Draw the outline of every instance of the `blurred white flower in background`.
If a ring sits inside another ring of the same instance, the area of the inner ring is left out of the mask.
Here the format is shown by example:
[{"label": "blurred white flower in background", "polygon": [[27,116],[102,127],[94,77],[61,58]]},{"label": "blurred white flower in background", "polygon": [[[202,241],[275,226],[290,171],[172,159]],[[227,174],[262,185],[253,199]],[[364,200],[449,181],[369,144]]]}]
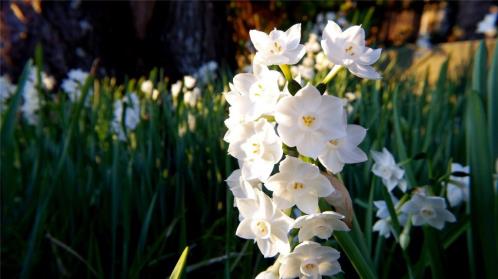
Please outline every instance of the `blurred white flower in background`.
[{"label": "blurred white flower in background", "polygon": [[23,89],[22,94],[23,103],[20,109],[23,116],[27,122],[31,125],[37,125],[39,118],[37,113],[41,106],[41,100],[37,90],[33,81],[27,80],[25,84]]},{"label": "blurred white flower in background", "polygon": [[323,276],[332,276],[342,271],[338,261],[340,254],[338,251],[330,247],[322,246],[318,243],[311,241],[305,241],[295,247],[294,251],[285,256],[281,260],[281,265],[279,271],[281,278],[320,278]]},{"label": "blurred white flower in background", "polygon": [[478,22],[476,33],[481,33],[486,35],[487,37],[492,38],[496,36],[497,32],[496,21],[497,23],[498,17],[498,9],[494,9],[494,10],[487,14],[485,16],[482,21]]},{"label": "blurred white flower in background", "polygon": [[445,226],[445,222],[455,222],[456,220],[455,216],[451,212],[446,209],[446,203],[444,198],[435,196],[426,196],[418,194],[414,194],[411,199],[402,206],[401,211],[407,214],[411,214],[411,219],[414,226],[420,226],[426,224],[428,224],[440,230]]},{"label": "blurred white flower in background", "polygon": [[346,218],[342,215],[332,211],[324,211],[326,212],[312,214],[308,215],[304,215],[297,218],[294,225],[295,228],[299,228],[298,238],[300,242],[312,239],[315,236],[325,240],[331,237],[334,231],[348,231],[350,230],[346,224],[341,220]]},{"label": "blurred white flower in background", "polygon": [[247,199],[237,200],[237,206],[243,219],[240,223],[236,231],[236,235],[245,239],[254,239],[264,257],[274,257],[277,253],[286,254],[290,251],[289,241],[287,235],[292,227],[294,220],[277,209],[270,198],[260,191],[257,191],[257,199]]},{"label": "blurred white flower in background", "polygon": [[344,31],[342,31],[340,26],[333,21],[328,21],[328,22],[323,32],[321,44],[324,51],[330,61],[337,65],[347,67],[351,73],[359,77],[369,79],[380,79],[381,75],[370,66],[379,59],[381,53],[381,49],[373,49],[365,46],[365,32],[361,27],[356,25],[350,27]]},{"label": "blurred white flower in background", "polygon": [[188,76],[184,76],[184,84],[187,89],[193,89],[196,84],[196,80],[193,76],[187,75]]},{"label": "blurred white flower in background", "polygon": [[397,165],[392,154],[385,148],[381,151],[383,152],[371,151],[372,156],[375,162],[372,167],[372,172],[377,176],[381,178],[384,185],[391,191],[397,186],[405,193],[407,187],[406,183],[403,178],[404,176],[404,170]]},{"label": "blurred white flower in background", "polygon": [[142,81],[140,88],[142,92],[149,96],[152,95],[153,89],[153,82],[151,80],[147,80],[143,82]]},{"label": "blurred white flower in background", "polygon": [[253,122],[249,122],[240,126],[228,131],[224,138],[229,144],[228,153],[239,160],[239,165],[241,166],[242,174],[247,180],[258,179],[264,182],[269,177],[273,169],[274,164],[278,163],[283,156],[282,142],[275,132],[273,125],[264,119]]},{"label": "blurred white flower in background", "polygon": [[268,34],[257,30],[252,30],[249,32],[250,38],[257,52],[253,61],[266,65],[280,65],[284,64],[293,65],[299,62],[306,52],[304,45],[300,44],[301,32],[301,24],[295,24],[286,31],[285,32],[275,29]]},{"label": "blurred white flower in background", "polygon": [[184,91],[183,100],[185,104],[191,107],[195,107],[197,103],[201,97],[201,92],[199,88],[197,87],[196,87],[191,90]]},{"label": "blurred white flower in background", "polygon": [[[124,141],[126,140],[126,133],[135,130],[140,121],[140,102],[137,95],[135,93],[131,93],[124,96],[122,100],[115,101],[114,106],[114,117],[111,126],[113,132],[117,135],[119,140]],[[126,128],[126,132],[125,131],[124,128]]]},{"label": "blurred white flower in background", "polygon": [[[66,92],[71,102],[77,102],[80,100],[82,92],[82,88],[85,82],[89,75],[89,73],[84,71],[80,69],[74,69],[69,71],[66,79],[62,81],[61,87],[64,92]],[[90,96],[94,93],[91,88],[86,99],[85,104],[89,105]]]},{"label": "blurred white flower in background", "polygon": [[299,153],[315,159],[322,153],[328,141],[340,138],[346,136],[346,125],[344,107],[343,109],[344,101],[336,97],[323,95],[314,87],[309,84],[297,92],[295,96],[291,96],[285,97],[278,102],[275,114],[275,118],[278,125],[277,130],[284,143],[290,147],[296,146]]},{"label": "blurred white flower in background", "polygon": [[[459,205],[463,202],[467,202],[469,197],[469,193],[470,177],[468,176],[457,176],[451,175],[447,187],[447,198],[451,207],[455,207]],[[470,172],[469,166],[463,166],[457,163],[452,163],[451,169],[452,173],[455,172],[460,172],[464,173],[469,174]]]},{"label": "blurred white flower in background", "polygon": [[303,213],[312,214],[319,212],[318,202],[319,198],[328,196],[335,191],[329,180],[321,174],[319,168],[312,164],[307,163],[295,157],[288,156],[279,164],[279,172],[270,177],[264,185],[269,190],[273,192],[273,199],[278,209],[286,209],[296,205]]},{"label": "blurred white flower in background", "polygon": [[216,72],[218,69],[218,64],[214,61],[210,61],[200,66],[196,73],[194,73],[195,78],[203,85],[207,85],[209,83],[214,81],[217,76]]},{"label": "blurred white flower in background", "polygon": [[346,136],[338,139],[329,141],[326,145],[324,152],[317,157],[323,165],[330,171],[335,174],[336,174],[343,170],[344,164],[352,164],[366,161],[368,159],[366,154],[359,148],[357,146],[362,142],[366,135],[367,130],[359,125],[348,125],[346,129]]},{"label": "blurred white flower in background", "polygon": [[178,81],[173,84],[172,83],[171,89],[171,93],[174,100],[177,99],[181,91],[182,87],[182,82],[183,81],[179,80]]},{"label": "blurred white flower in background", "polygon": [[10,80],[7,76],[4,75],[0,77],[0,113],[4,113],[3,112],[6,108],[6,103],[9,98],[13,95],[16,89],[16,86],[12,84]]}]

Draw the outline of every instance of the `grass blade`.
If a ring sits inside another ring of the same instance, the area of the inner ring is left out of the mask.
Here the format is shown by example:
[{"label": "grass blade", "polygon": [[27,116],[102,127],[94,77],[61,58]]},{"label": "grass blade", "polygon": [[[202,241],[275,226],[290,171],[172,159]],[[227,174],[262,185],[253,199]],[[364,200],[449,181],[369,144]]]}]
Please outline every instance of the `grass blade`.
[{"label": "grass blade", "polygon": [[169,278],[172,279],[179,279],[181,276],[185,266],[187,257],[189,251],[189,247],[187,246],[182,253],[179,259],[174,268],[174,269]]},{"label": "grass blade", "polygon": [[[470,179],[471,183],[470,192],[470,205],[474,252],[476,259],[476,269],[478,278],[494,278],[498,272],[498,251],[496,233],[495,199],[496,195],[493,187],[492,168],[492,164],[490,156],[486,122],[483,106],[479,96],[474,91],[467,96],[467,103],[465,119],[465,126],[467,142],[467,151],[471,174]],[[482,277],[479,273],[483,273]]]}]

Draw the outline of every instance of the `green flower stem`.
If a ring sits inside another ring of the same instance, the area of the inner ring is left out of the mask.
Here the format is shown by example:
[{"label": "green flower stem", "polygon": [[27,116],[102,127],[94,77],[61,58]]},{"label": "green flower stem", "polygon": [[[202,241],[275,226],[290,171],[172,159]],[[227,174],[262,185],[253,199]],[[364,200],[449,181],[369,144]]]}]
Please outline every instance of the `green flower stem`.
[{"label": "green flower stem", "polygon": [[288,81],[292,80],[292,76],[289,66],[287,64],[286,64],[279,65],[280,68],[285,77],[286,80]]},{"label": "green flower stem", "polygon": [[322,82],[323,84],[327,84],[343,67],[340,65],[334,65],[330,71],[327,75],[323,80]]}]

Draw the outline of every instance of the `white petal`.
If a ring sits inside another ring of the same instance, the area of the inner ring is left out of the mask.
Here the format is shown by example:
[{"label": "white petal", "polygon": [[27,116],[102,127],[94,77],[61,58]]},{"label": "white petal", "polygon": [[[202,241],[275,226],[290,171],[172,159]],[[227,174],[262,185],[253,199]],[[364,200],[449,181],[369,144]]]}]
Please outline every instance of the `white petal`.
[{"label": "white petal", "polygon": [[269,37],[266,33],[256,30],[250,30],[249,34],[252,42],[256,49],[259,51],[265,50],[270,43],[271,45],[271,41]]},{"label": "white petal", "polygon": [[287,279],[299,277],[300,273],[300,268],[301,262],[298,256],[297,256],[290,254],[282,259],[282,264],[279,269],[279,273],[281,277]]},{"label": "white petal", "polygon": [[315,192],[318,197],[324,197],[328,196],[334,192],[335,190],[334,188],[328,179],[324,176],[320,174],[317,178],[313,180],[313,188]]},{"label": "white petal", "polygon": [[342,33],[342,31],[339,25],[333,21],[331,20],[329,20],[326,25],[323,32],[322,37],[325,40],[335,41],[336,37]]},{"label": "white petal", "polygon": [[362,78],[376,80],[381,79],[381,75],[370,66],[356,64],[352,64],[347,66],[349,71],[353,74],[357,76]]},{"label": "white petal", "polygon": [[323,136],[315,132],[308,133],[302,134],[300,142],[296,144],[298,152],[304,155],[315,159],[322,153],[325,148],[327,141]]},{"label": "white petal", "polygon": [[313,214],[318,212],[319,211],[318,204],[318,198],[315,196],[308,194],[303,194],[300,198],[295,200],[297,207],[303,212],[307,214]]},{"label": "white petal", "polygon": [[251,228],[252,219],[243,219],[237,228],[236,233],[237,236],[246,239],[255,239],[256,237]]},{"label": "white petal", "polygon": [[327,144],[327,150],[325,150],[322,154],[318,156],[318,158],[323,165],[330,171],[334,174],[336,174],[342,171],[344,165],[345,164],[340,161],[335,148],[331,147],[330,148],[330,144]]},{"label": "white petal", "polygon": [[376,62],[380,57],[382,49],[378,48],[379,49],[366,48],[366,50],[361,56],[357,58],[357,62],[362,65],[370,65]]},{"label": "white petal", "polygon": [[363,162],[368,160],[367,155],[360,149],[356,147],[349,148],[348,149],[346,145],[345,148],[339,148],[338,152],[339,156],[340,157],[342,162],[350,164]]},{"label": "white petal", "polygon": [[289,49],[293,49],[297,47],[300,41],[301,37],[301,24],[299,23],[297,24],[296,24],[291,27],[285,32],[287,36],[287,48]]},{"label": "white petal", "polygon": [[346,129],[347,135],[346,139],[348,143],[352,143],[351,144],[356,146],[360,144],[362,142],[366,135],[367,129],[359,125],[349,124]]},{"label": "white petal", "polygon": [[253,74],[245,73],[240,73],[242,74],[237,74],[233,79],[233,83],[236,89],[245,94],[249,94],[249,92],[251,85],[255,83],[257,80],[254,76]]},{"label": "white petal", "polygon": [[305,49],[304,45],[300,44],[294,49],[285,51],[284,55],[288,58],[288,60],[286,64],[293,65],[298,63],[303,57],[306,53],[306,49]]},{"label": "white petal", "polygon": [[348,28],[342,33],[342,37],[350,42],[352,42],[361,47],[365,45],[365,33],[363,29],[360,25],[355,25]]}]

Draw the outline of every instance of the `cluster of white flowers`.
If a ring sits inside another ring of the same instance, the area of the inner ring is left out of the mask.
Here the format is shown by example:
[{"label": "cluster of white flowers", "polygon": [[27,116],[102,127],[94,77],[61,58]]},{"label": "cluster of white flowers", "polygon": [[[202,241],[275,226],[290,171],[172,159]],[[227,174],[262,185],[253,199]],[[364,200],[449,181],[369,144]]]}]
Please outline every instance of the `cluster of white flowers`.
[{"label": "cluster of white flowers", "polygon": [[140,102],[138,96],[133,92],[127,95],[126,95],[120,100],[116,100],[114,103],[114,115],[113,120],[111,124],[112,131],[117,135],[118,139],[125,142],[127,138],[127,134],[131,131],[135,130],[140,121]]},{"label": "cluster of white flowers", "polygon": [[11,83],[10,79],[6,76],[0,76],[0,114],[4,112],[6,108],[6,103],[9,98],[14,94],[16,87],[16,86]]},{"label": "cluster of white flowers", "polygon": [[[407,192],[408,188],[407,182],[405,178],[405,171],[396,163],[392,154],[385,148],[380,152],[372,151],[372,156],[375,161],[371,171],[377,176],[381,178],[383,183],[390,193],[396,216],[401,227],[403,227],[409,222],[415,226],[421,226],[427,224],[440,230],[444,227],[445,222],[455,222],[457,218],[447,209],[446,200],[442,197],[429,195],[427,191],[423,188],[414,189],[410,199],[406,202],[402,202],[396,198],[393,192],[396,186],[403,192]],[[380,219],[373,225],[373,230],[378,232],[387,239],[394,232],[393,223],[386,201],[380,200],[373,203],[377,209],[376,216]],[[451,206],[455,206],[467,198],[468,192],[468,177],[452,177],[448,186],[447,196]],[[468,167],[466,170],[456,163],[452,165],[453,171],[463,171],[468,172]],[[409,193],[404,193],[405,197],[409,197]]]},{"label": "cluster of white flowers", "polygon": [[183,78],[183,82],[179,80],[171,86],[171,91],[173,102],[175,108],[178,104],[178,99],[181,93],[183,96],[183,101],[186,105],[194,108],[201,97],[201,89],[196,85],[197,81],[195,77],[188,75]]},{"label": "cluster of white flowers", "polygon": [[[35,125],[38,123],[39,119],[38,111],[40,110],[42,101],[37,87],[38,81],[36,68],[30,67],[25,84],[22,93],[23,101],[22,105],[20,109],[23,116],[27,123],[31,125]],[[52,90],[55,84],[55,81],[53,77],[49,76],[44,72],[41,72],[41,88],[45,90]]]},{"label": "cluster of white flowers", "polygon": [[[341,271],[338,261],[339,252],[333,248],[324,246],[312,240],[331,238],[333,231],[349,231],[348,226],[342,221],[344,216],[333,211],[320,212],[319,199],[334,196],[337,191],[319,167],[334,174],[341,172],[345,164],[359,163],[367,160],[367,156],[358,146],[366,135],[366,129],[357,125],[348,125],[345,107],[346,101],[331,95],[321,93],[318,88],[310,84],[296,89],[288,66],[298,63],[306,53],[306,47],[301,43],[301,24],[296,24],[284,32],[276,29],[267,34],[256,30],[250,30],[251,40],[257,51],[253,61],[252,73],[242,73],[235,76],[225,97],[229,105],[229,116],[225,123],[228,129],[223,140],[229,143],[228,153],[238,160],[240,169],[235,170],[226,181],[235,198],[235,205],[240,211],[240,223],[236,232],[237,236],[255,241],[264,257],[273,257],[280,254],[275,264],[257,278],[316,278],[333,275]],[[322,45],[325,49],[334,51],[328,53],[329,62],[334,73],[343,66],[356,74],[369,65],[379,58],[380,50],[374,51],[364,46],[364,32],[358,25],[344,32],[331,27],[337,25],[330,21],[324,31]],[[279,65],[288,82],[283,89],[278,85],[283,76],[277,71],[268,69],[269,65]],[[292,252],[288,234],[293,229],[299,230],[297,239],[291,240],[299,243]],[[277,164],[278,171],[273,173]],[[333,74],[324,83],[329,82]]]},{"label": "cluster of white flowers", "polygon": [[[67,79],[63,80],[61,85],[61,89],[67,94],[71,102],[79,102],[82,94],[82,89],[90,73],[84,71],[80,69],[74,69],[69,71],[67,75]],[[90,98],[87,97],[85,104],[90,104]],[[94,93],[90,89],[89,96],[90,96]]]},{"label": "cluster of white flowers", "polygon": [[154,88],[154,85],[152,81],[150,80],[146,80],[142,82],[140,86],[140,90],[144,93],[147,98],[152,98],[154,101],[158,99],[160,93],[158,89]]},{"label": "cluster of white flowers", "polygon": [[[37,69],[30,64],[24,85],[21,92],[22,98],[22,103],[20,109],[22,115],[28,124],[32,125],[36,125],[39,119],[38,112],[40,109],[42,100],[39,94],[39,88],[48,91],[53,90],[56,82],[54,78],[42,71],[40,74],[41,80],[41,84],[39,87],[38,84]],[[11,80],[6,76],[0,76],[0,113],[3,113],[6,109],[8,100],[13,96],[17,86],[11,83]]]}]

